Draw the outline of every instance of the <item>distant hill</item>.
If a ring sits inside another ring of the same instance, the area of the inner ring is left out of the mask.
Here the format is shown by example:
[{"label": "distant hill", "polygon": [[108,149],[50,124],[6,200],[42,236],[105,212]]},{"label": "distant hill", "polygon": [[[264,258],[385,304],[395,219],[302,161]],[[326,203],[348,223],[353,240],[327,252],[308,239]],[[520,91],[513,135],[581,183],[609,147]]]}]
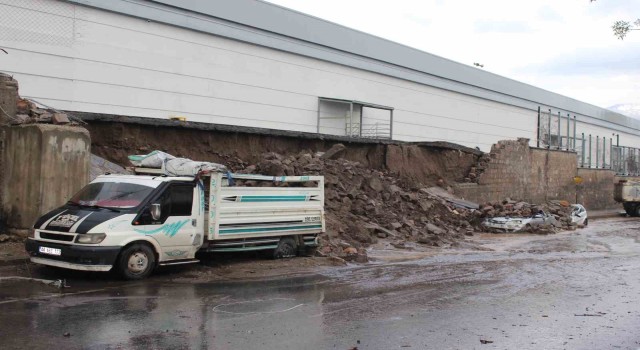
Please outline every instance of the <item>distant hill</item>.
[{"label": "distant hill", "polygon": [[633,118],[640,119],[640,104],[634,103],[630,103],[626,104],[617,104],[607,108],[610,110]]}]

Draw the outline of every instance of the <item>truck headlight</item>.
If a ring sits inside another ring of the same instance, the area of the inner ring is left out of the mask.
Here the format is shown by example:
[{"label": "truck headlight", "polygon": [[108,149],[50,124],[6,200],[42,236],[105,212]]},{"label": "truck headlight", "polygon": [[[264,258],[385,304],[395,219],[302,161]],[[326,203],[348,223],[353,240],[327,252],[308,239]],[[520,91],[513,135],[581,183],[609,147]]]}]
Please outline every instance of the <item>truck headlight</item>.
[{"label": "truck headlight", "polygon": [[86,244],[96,244],[100,243],[105,239],[106,235],[105,233],[93,233],[91,234],[81,234],[77,235],[75,242],[77,243]]},{"label": "truck headlight", "polygon": [[33,227],[28,230],[28,238],[36,239],[35,238],[35,227],[34,229]]}]

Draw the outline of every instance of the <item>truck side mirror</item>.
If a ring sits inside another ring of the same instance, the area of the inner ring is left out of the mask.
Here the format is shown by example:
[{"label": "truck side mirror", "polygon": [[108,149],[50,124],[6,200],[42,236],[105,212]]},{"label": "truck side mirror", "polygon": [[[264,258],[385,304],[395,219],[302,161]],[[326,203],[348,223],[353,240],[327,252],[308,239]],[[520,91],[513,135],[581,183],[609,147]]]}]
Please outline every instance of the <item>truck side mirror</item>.
[{"label": "truck side mirror", "polygon": [[161,205],[157,203],[153,203],[155,204],[151,204],[150,211],[151,215],[153,220],[156,221],[160,220],[161,216]]}]

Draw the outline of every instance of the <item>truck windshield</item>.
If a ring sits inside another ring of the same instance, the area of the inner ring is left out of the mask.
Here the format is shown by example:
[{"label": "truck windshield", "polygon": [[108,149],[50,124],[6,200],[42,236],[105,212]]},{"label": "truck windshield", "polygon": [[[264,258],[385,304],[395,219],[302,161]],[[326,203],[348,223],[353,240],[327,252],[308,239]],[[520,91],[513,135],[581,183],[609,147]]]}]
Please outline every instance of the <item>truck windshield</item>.
[{"label": "truck windshield", "polygon": [[83,206],[95,206],[115,208],[131,208],[136,207],[153,191],[152,187],[137,184],[121,182],[96,182],[88,185],[75,195],[69,202],[71,204]]}]

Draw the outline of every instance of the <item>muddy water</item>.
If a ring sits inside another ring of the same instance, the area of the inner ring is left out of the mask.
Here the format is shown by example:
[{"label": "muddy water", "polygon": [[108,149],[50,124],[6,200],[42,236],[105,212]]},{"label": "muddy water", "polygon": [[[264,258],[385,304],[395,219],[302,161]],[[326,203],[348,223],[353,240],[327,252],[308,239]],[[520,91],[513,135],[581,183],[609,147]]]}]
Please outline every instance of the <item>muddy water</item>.
[{"label": "muddy water", "polygon": [[[65,274],[69,287],[55,292],[0,283],[0,294],[5,296],[0,305],[0,340],[5,348],[79,348],[262,349],[389,349],[410,348],[465,349],[603,349],[640,347],[640,220],[615,218],[592,222],[588,229],[545,236],[519,235],[479,235],[467,243],[472,248],[436,252],[432,250],[377,254],[384,257],[370,264],[326,268],[315,274],[309,273],[277,278],[230,281],[219,280],[211,281],[186,277],[207,270],[204,266],[160,275],[143,282],[122,282],[103,275]],[[53,279],[57,271],[34,271]],[[283,268],[295,272],[290,260]]]}]

